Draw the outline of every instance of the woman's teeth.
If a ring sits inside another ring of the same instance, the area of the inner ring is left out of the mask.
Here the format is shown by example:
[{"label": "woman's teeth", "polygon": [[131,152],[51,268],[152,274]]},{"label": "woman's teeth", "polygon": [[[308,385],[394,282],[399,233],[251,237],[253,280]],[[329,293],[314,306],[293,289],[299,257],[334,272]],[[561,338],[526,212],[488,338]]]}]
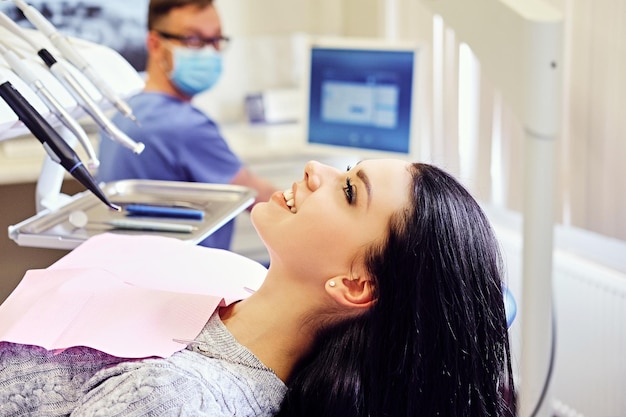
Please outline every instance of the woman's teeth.
[{"label": "woman's teeth", "polygon": [[294,194],[292,189],[288,189],[283,192],[283,195],[285,199],[287,205],[290,209],[292,213],[296,213],[296,209],[295,205]]}]

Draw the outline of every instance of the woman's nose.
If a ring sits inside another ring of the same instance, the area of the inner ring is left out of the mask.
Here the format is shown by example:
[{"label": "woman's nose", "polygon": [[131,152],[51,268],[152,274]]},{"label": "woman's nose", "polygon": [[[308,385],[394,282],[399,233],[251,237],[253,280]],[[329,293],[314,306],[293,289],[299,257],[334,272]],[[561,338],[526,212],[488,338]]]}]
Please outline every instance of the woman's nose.
[{"label": "woman's nose", "polygon": [[304,179],[307,186],[311,191],[315,191],[319,188],[321,184],[321,180],[322,164],[316,161],[310,161],[305,164],[304,171]]}]

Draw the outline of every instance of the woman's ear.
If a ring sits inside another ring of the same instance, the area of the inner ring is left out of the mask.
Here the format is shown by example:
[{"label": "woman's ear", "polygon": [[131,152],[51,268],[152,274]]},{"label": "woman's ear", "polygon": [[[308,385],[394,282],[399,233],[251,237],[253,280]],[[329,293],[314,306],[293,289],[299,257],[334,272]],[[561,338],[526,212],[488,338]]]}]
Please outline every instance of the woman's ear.
[{"label": "woman's ear", "polygon": [[363,276],[354,277],[338,276],[328,280],[325,287],[328,294],[338,303],[346,307],[363,308],[368,308],[374,303],[374,294],[372,282],[369,277]]}]

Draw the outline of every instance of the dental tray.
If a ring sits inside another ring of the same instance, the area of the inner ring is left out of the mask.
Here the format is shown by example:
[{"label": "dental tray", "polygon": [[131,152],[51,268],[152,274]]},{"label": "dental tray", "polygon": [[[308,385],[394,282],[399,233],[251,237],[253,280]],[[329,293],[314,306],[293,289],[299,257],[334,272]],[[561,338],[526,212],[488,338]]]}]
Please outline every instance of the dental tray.
[{"label": "dental tray", "polygon": [[[123,207],[121,211],[115,211],[104,204],[88,190],[72,196],[68,203],[54,210],[45,209],[34,216],[8,228],[10,238],[21,246],[61,249],[72,249],[92,236],[106,232],[128,234],[157,234],[177,238],[195,244],[199,243],[253,203],[256,192],[246,187],[229,185],[147,180],[124,180],[104,184],[102,189],[110,201]],[[202,210],[204,214],[201,219],[149,217],[131,216],[125,209],[126,205],[137,204],[167,207],[176,207]],[[176,223],[193,226],[192,232],[167,232],[161,231],[116,229],[103,223],[122,220],[123,219],[143,219],[151,222]],[[69,222],[69,215],[75,211],[82,211],[88,216],[89,222],[85,227],[76,227]]]}]

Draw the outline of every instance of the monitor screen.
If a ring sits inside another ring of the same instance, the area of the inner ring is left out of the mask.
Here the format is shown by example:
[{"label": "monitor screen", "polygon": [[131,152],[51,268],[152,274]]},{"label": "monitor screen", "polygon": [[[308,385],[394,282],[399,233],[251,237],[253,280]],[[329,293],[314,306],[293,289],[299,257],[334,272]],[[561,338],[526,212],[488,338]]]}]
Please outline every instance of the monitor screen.
[{"label": "monitor screen", "polygon": [[310,59],[306,83],[306,143],[405,154],[411,154],[416,101],[417,46],[392,44],[379,41],[366,42],[362,40],[351,42],[344,38],[340,41],[313,41],[309,49]]}]

